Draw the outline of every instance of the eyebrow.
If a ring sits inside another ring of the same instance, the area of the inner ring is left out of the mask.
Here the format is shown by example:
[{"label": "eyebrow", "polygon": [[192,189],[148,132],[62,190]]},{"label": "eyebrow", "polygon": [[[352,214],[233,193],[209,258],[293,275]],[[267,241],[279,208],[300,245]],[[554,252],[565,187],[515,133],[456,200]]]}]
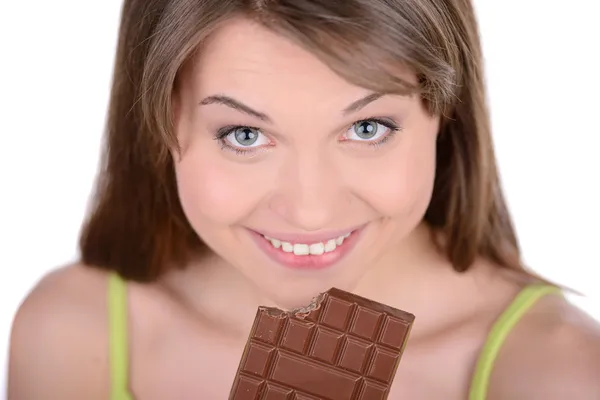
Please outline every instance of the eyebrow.
[{"label": "eyebrow", "polygon": [[264,113],[257,111],[250,107],[235,99],[228,96],[222,95],[212,95],[204,99],[199,103],[202,107],[204,105],[215,104],[219,104],[224,105],[230,108],[241,112],[266,122],[271,122],[271,119]]},{"label": "eyebrow", "polygon": [[[269,123],[272,122],[271,118],[265,113],[255,110],[249,106],[231,97],[224,95],[211,95],[202,100],[199,104],[201,106],[213,104],[220,104],[235,110]],[[386,95],[384,93],[373,92],[353,102],[341,111],[345,115],[357,112],[371,103]]]},{"label": "eyebrow", "polygon": [[357,112],[358,111],[365,107],[369,104],[377,100],[385,95],[385,93],[373,92],[355,101],[348,106],[343,110],[343,114],[346,115]]}]

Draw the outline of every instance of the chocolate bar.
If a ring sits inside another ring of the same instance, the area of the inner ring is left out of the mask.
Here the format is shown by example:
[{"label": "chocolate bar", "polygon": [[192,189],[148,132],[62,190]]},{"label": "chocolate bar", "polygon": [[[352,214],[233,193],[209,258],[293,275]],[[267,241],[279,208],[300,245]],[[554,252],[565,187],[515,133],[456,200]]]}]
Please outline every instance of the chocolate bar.
[{"label": "chocolate bar", "polygon": [[307,307],[287,312],[274,308],[263,307],[259,308],[229,396],[229,400],[386,400],[415,317],[411,314],[335,288],[320,295]]}]

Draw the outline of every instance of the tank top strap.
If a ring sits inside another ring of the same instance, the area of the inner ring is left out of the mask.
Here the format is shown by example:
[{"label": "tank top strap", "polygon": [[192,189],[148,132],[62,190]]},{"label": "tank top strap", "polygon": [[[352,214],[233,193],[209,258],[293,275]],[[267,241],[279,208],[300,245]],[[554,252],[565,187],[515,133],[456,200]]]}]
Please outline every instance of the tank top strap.
[{"label": "tank top strap", "polygon": [[511,303],[495,322],[488,336],[479,356],[469,392],[469,400],[486,400],[489,383],[494,364],[501,348],[511,331],[522,318],[536,303],[540,299],[545,296],[553,294],[560,294],[561,290],[557,287],[539,284],[525,287],[515,298]]},{"label": "tank top strap", "polygon": [[116,272],[112,272],[108,278],[108,312],[109,334],[109,344],[111,395],[110,400],[133,400],[128,392],[129,384],[128,380],[129,370],[128,360],[129,356],[128,345],[128,327],[127,284]]}]

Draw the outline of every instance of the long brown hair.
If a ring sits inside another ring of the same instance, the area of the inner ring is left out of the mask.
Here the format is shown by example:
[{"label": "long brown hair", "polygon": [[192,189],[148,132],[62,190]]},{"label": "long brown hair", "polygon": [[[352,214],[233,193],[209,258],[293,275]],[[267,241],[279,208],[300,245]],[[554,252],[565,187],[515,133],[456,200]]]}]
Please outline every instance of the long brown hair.
[{"label": "long brown hair", "polygon": [[[490,131],[478,28],[470,0],[190,0],[124,0],[108,117],[103,161],[89,217],[83,226],[80,242],[83,263],[117,271],[129,280],[152,281],[169,268],[185,266],[191,258],[207,250],[186,220],[178,198],[171,151],[179,148],[173,129],[171,102],[179,71],[201,49],[203,42],[223,23],[235,17],[249,18],[290,39],[314,54],[341,76],[357,85],[380,92],[395,93],[418,92],[431,113],[443,116],[437,147],[437,167],[434,191],[425,219],[441,237],[439,245],[457,271],[466,271],[477,257],[483,257],[506,269],[523,272],[517,240],[500,186]],[[398,66],[410,68],[418,77],[418,86],[399,79]]]}]

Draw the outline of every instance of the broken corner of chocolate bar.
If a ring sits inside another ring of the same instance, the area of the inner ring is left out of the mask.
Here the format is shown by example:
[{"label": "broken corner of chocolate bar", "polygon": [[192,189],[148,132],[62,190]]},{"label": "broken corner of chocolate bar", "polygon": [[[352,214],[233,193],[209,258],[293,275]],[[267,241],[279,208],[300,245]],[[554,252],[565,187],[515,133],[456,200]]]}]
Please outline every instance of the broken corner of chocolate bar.
[{"label": "broken corner of chocolate bar", "polygon": [[259,312],[262,310],[267,314],[274,317],[279,318],[293,317],[303,319],[311,313],[319,309],[327,293],[321,293],[312,299],[310,303],[306,306],[293,309],[289,311],[285,311],[278,308],[270,307],[260,307]]},{"label": "broken corner of chocolate bar", "polygon": [[413,314],[353,294],[339,289],[334,288],[319,295],[307,306],[289,311],[280,310],[276,308],[259,307],[230,393],[229,400],[290,399],[319,400],[383,400],[387,398],[415,318]]}]

